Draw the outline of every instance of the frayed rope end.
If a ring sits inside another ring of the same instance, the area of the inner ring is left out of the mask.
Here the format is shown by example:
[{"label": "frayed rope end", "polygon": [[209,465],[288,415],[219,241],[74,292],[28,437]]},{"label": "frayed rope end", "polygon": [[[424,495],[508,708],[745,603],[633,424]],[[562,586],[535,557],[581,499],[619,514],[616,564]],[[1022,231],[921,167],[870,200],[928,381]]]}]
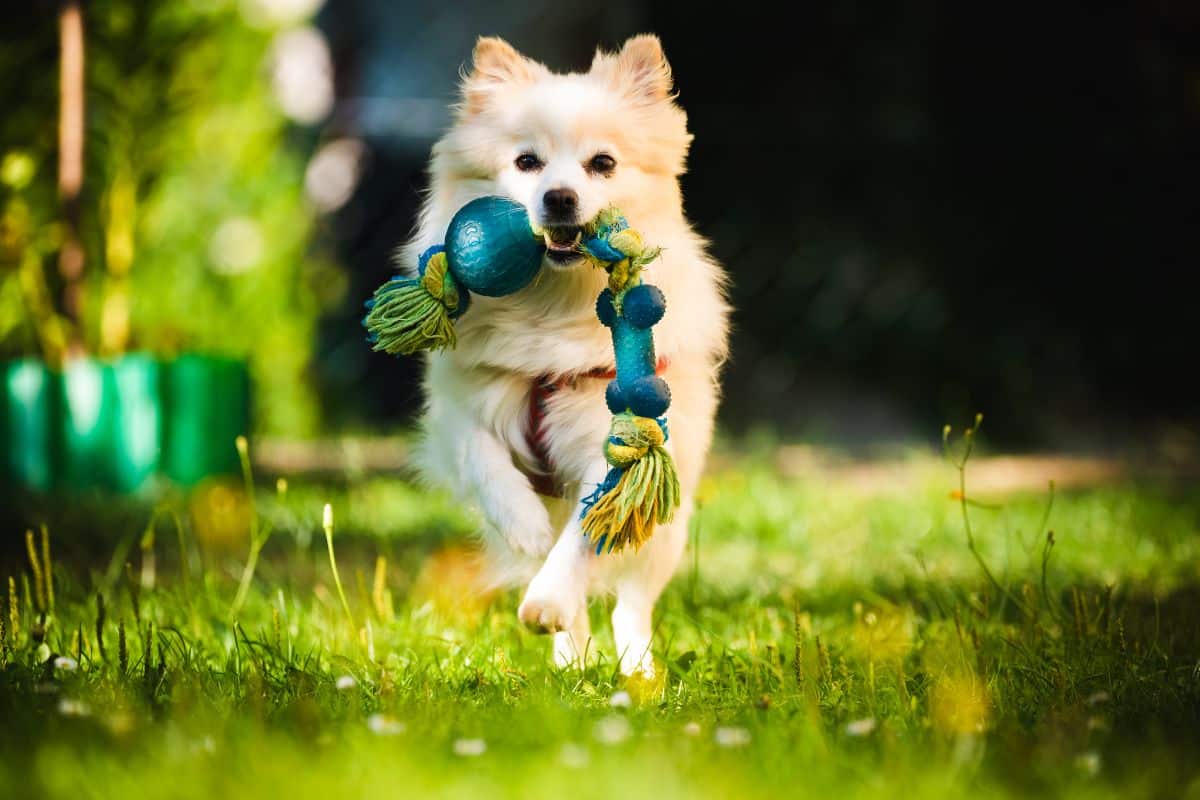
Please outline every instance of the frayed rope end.
[{"label": "frayed rope end", "polygon": [[636,551],[650,539],[656,525],[670,522],[681,501],[681,491],[677,472],[673,459],[663,446],[665,439],[658,422],[652,419],[620,415],[614,421],[614,427],[629,430],[632,422],[637,435],[612,438],[605,450],[610,462],[617,461],[597,490],[583,501],[583,529],[598,554],[606,549],[611,552],[631,547]]},{"label": "frayed rope end", "polygon": [[448,269],[444,250],[432,249],[421,256],[418,278],[396,278],[382,285],[367,304],[368,312],[363,322],[368,331],[368,341],[374,350],[401,355],[409,355],[422,350],[453,349],[457,343],[453,320],[467,308],[470,295],[455,282]]}]

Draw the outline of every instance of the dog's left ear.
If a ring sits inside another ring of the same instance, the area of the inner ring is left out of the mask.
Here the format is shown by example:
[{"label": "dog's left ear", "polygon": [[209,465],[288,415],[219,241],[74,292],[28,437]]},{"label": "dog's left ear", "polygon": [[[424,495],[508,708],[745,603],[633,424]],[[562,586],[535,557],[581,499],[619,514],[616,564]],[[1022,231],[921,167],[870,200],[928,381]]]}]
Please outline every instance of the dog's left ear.
[{"label": "dog's left ear", "polygon": [[597,52],[591,67],[593,73],[606,77],[614,87],[632,99],[648,103],[655,103],[670,100],[672,87],[672,75],[659,38],[651,34],[641,34],[626,41],[619,53],[611,54]]}]

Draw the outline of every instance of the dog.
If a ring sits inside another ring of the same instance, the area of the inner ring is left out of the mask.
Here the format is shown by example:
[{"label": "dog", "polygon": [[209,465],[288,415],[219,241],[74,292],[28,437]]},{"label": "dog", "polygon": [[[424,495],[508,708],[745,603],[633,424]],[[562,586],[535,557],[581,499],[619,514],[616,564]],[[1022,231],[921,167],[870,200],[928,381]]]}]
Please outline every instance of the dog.
[{"label": "dog", "polygon": [[[448,487],[483,514],[485,555],[497,582],[529,581],[517,614],[534,631],[554,634],[553,659],[559,666],[581,665],[590,647],[588,596],[614,592],[613,634],[622,673],[653,675],[651,612],[681,559],[695,494],[710,443],[719,396],[719,372],[726,357],[729,309],[725,296],[726,275],[685,218],[679,184],[692,136],[673,92],[671,70],[658,37],[639,34],[613,54],[598,50],[587,73],[558,74],[525,57],[501,38],[479,38],[448,130],[432,149],[429,186],[412,239],[398,251],[403,266],[412,271],[422,251],[442,242],[453,214],[471,199],[497,194],[520,202],[545,233],[546,255],[537,279],[519,293],[499,298],[476,296],[458,323],[457,348],[429,355],[424,384],[426,403],[416,461],[427,482]],[[603,399],[614,361],[610,332],[596,319],[595,303],[607,277],[580,256],[581,226],[612,205],[620,209],[648,243],[663,248],[644,276],[666,294],[668,311],[653,331],[661,373],[671,387],[669,450],[677,465],[683,501],[678,511],[638,552],[596,555],[581,529],[580,502],[603,480],[607,467],[601,451],[612,419]]]}]

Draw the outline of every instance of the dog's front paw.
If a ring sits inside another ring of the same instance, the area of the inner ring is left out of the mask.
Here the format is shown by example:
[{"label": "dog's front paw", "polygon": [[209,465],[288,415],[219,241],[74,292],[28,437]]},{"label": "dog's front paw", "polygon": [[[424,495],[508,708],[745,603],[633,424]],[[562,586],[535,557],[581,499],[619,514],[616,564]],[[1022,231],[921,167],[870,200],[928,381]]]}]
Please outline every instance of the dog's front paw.
[{"label": "dog's front paw", "polygon": [[582,595],[573,589],[562,586],[553,586],[536,578],[527,591],[518,611],[519,620],[531,630],[538,633],[548,633],[569,630],[574,624],[578,614],[583,613],[583,602]]}]

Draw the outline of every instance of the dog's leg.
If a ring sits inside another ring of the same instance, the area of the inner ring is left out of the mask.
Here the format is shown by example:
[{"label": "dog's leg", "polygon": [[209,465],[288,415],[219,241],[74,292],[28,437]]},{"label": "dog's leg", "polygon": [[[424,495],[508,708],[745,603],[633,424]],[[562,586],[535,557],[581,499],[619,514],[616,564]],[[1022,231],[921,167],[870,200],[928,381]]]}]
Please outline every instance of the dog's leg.
[{"label": "dog's leg", "polygon": [[554,543],[555,528],[551,523],[547,510],[524,474],[514,465],[509,441],[521,438],[522,415],[527,413],[528,382],[512,378],[498,378],[490,372],[459,368],[443,353],[430,354],[426,376],[428,404],[422,423],[424,434],[416,454],[426,479],[452,488],[461,499],[478,506],[488,524],[484,533],[495,534],[516,554],[543,559]]},{"label": "dog's leg", "polygon": [[530,583],[518,612],[521,621],[532,630],[543,633],[552,632],[574,632],[578,618],[586,615],[586,596],[589,560],[594,558],[578,524],[574,522],[568,524],[544,563]]},{"label": "dog's leg", "polygon": [[509,449],[488,431],[477,429],[458,436],[460,474],[469,483],[485,517],[515,551],[529,556],[542,557],[553,542],[553,530],[547,510],[530,484],[529,479],[514,466]]},{"label": "dog's leg", "polygon": [[582,668],[590,646],[591,631],[587,608],[588,566],[592,557],[581,529],[576,525],[568,523],[546,561],[532,580],[518,611],[519,618],[530,629],[539,633],[553,632],[553,661],[559,667],[576,666]]},{"label": "dog's leg", "polygon": [[516,553],[535,558],[543,558],[554,543],[554,529],[546,508],[530,484],[529,479],[514,466],[509,449],[491,432],[476,424],[470,414],[441,402],[425,419],[426,435],[418,454],[425,476],[434,482],[452,487],[460,499],[476,504],[487,522],[485,532],[500,540]]},{"label": "dog's leg", "polygon": [[652,617],[655,604],[679,563],[686,543],[691,498],[686,498],[672,523],[658,527],[650,541],[635,555],[629,569],[616,582],[617,601],[612,614],[613,633],[622,674],[627,675],[639,674],[651,678],[656,671],[651,651]]},{"label": "dog's leg", "polygon": [[[529,585],[518,612],[522,622],[531,629],[540,632],[557,632],[555,643],[555,661],[561,663],[560,653],[568,663],[576,661],[584,654],[590,633],[586,605],[591,568],[596,558],[588,539],[583,533],[580,515],[580,504],[578,499],[572,506],[562,532],[546,560]],[[580,497],[590,493],[604,478],[605,466],[601,463],[589,470],[581,486]]]},{"label": "dog's leg", "polygon": [[553,643],[553,658],[555,665],[561,668],[570,667],[583,668],[591,647],[590,636],[590,623],[585,599],[583,606],[568,629],[555,632]]}]

